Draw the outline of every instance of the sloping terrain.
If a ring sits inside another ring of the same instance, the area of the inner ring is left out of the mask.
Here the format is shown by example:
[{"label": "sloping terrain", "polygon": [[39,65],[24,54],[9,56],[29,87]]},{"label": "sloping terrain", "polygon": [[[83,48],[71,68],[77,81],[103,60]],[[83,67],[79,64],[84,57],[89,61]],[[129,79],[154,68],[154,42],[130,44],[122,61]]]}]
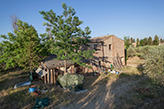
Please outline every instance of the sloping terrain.
[{"label": "sloping terrain", "polygon": [[62,109],[96,109],[121,108],[131,108],[136,106],[131,105],[126,102],[125,98],[130,100],[133,96],[131,95],[134,93],[129,94],[133,89],[137,87],[138,83],[146,79],[145,77],[141,77],[139,78],[135,76],[131,76],[119,79],[113,79],[112,77],[114,74],[107,76],[101,80],[96,82],[95,85],[93,82],[92,87],[94,88],[90,90],[86,93],[82,94],[78,94],[71,103],[63,107],[59,107]]},{"label": "sloping terrain", "polygon": [[[63,89],[58,86],[52,85],[44,85],[42,80],[36,80],[31,83],[39,86],[36,88],[40,88],[48,89],[48,92],[43,93],[38,96],[28,92],[29,86],[21,87],[17,89],[13,89],[14,85],[21,82],[29,80],[28,75],[29,72],[24,72],[20,69],[12,69],[5,71],[0,72],[0,109],[29,109],[34,107],[36,99],[41,99],[46,97],[50,98],[50,105],[45,108],[46,109],[103,109],[147,109],[151,108],[156,109],[164,109],[164,86],[158,85],[151,81],[151,79],[146,76],[142,74],[142,68],[128,66],[123,69],[121,69],[122,73],[118,74],[113,74],[109,73],[106,75],[87,76],[84,81],[84,88],[89,90],[87,92],[78,94]],[[136,61],[131,61],[131,64],[136,64]],[[137,60],[138,64],[142,60]]]}]

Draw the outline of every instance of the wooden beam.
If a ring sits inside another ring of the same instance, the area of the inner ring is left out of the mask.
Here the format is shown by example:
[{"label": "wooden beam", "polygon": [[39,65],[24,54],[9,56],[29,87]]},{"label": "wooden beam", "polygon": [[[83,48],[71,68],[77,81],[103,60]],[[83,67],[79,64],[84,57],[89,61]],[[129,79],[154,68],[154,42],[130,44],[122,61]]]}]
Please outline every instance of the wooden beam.
[{"label": "wooden beam", "polygon": [[51,84],[53,84],[53,71],[54,70],[50,69],[50,74],[51,80]]},{"label": "wooden beam", "polygon": [[[46,78],[46,73],[44,76],[44,84],[46,84],[47,83]],[[45,68],[44,71],[45,73]]]},{"label": "wooden beam", "polygon": [[49,81],[50,77],[49,79],[49,72],[50,74],[49,69],[47,69],[47,83],[51,82]]},{"label": "wooden beam", "polygon": [[71,73],[73,73],[73,69],[71,65]]},{"label": "wooden beam", "polygon": [[55,85],[56,81],[56,73],[54,68],[53,70],[53,82]]},{"label": "wooden beam", "polygon": [[44,75],[44,84],[46,84],[47,83],[46,76],[48,74]]}]

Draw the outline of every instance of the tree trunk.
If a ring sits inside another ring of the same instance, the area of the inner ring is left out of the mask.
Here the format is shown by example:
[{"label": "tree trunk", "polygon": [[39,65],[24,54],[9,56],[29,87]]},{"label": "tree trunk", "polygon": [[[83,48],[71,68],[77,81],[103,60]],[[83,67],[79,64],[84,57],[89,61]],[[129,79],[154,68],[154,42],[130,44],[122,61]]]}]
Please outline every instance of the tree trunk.
[{"label": "tree trunk", "polygon": [[[64,74],[66,74],[67,70],[67,60],[65,58],[64,62],[64,66],[65,66],[64,70]],[[67,53],[65,51],[65,56],[67,56]]]}]

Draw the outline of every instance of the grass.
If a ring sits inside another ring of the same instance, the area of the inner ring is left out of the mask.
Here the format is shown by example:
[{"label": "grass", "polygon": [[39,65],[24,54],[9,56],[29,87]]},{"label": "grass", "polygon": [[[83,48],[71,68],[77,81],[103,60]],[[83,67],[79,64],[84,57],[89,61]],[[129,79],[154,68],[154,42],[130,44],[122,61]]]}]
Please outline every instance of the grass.
[{"label": "grass", "polygon": [[131,108],[139,108],[146,109],[150,108],[157,109],[163,109],[164,107],[164,86],[160,84],[158,84],[150,78],[143,74],[143,70],[145,70],[141,67],[140,66],[136,68],[128,66],[124,68],[121,70],[125,72],[119,75],[119,79],[128,77],[136,79],[138,79],[142,77],[146,78],[144,79],[137,84],[137,86],[133,87],[133,89],[128,91],[127,93],[132,96],[128,99],[127,97],[124,96],[119,98],[122,99],[123,99],[127,102],[122,105],[122,108],[128,109]]},{"label": "grass", "polygon": [[50,98],[50,103],[51,105],[46,108],[48,108],[56,106],[60,104],[61,104],[65,105],[71,101],[70,97],[69,99],[70,92],[66,91],[65,92],[59,87],[52,85],[46,85],[46,87],[43,83],[43,81],[39,80],[32,82],[32,84],[39,84],[38,88],[39,87],[43,87],[49,90],[48,92],[42,93],[42,94],[38,96],[33,94],[34,93],[29,93],[29,87],[31,86],[26,86],[20,87],[14,90],[14,85],[21,82],[27,81],[29,80],[28,76],[28,72],[24,72],[19,68],[15,68],[17,69],[11,69],[6,71],[0,72],[0,85],[1,83],[0,92],[0,108],[2,109],[6,109],[15,108],[13,109],[23,108],[25,109],[32,108],[35,104],[36,99],[41,99],[46,97]]},{"label": "grass", "polygon": [[148,108],[159,109],[163,109],[164,105],[164,94],[163,90],[164,88],[163,86],[159,86],[155,84],[152,83],[151,79],[148,78],[142,81],[138,84],[138,87],[135,87],[131,90],[133,91],[127,92],[132,95],[131,99],[127,100],[128,104],[124,104],[123,107],[128,108],[134,107],[146,109]]},{"label": "grass", "polygon": [[[123,82],[128,84],[128,80],[132,81],[136,81],[139,79],[142,79],[138,83],[134,86],[124,95],[118,96],[120,100],[121,104],[121,108],[128,109],[130,108],[145,109],[149,108],[160,109],[164,108],[164,87],[159,84],[158,85],[153,81],[145,75],[142,73],[143,69],[142,66],[138,67],[133,67],[127,66],[122,69],[120,74],[114,74],[110,73],[104,76],[86,77],[84,87],[89,90],[91,90],[95,88],[104,83],[106,83],[111,80],[114,88],[120,85],[119,84]],[[8,109],[12,108],[17,109],[19,108],[26,109],[32,108],[35,104],[36,99],[41,99],[46,97],[50,98],[50,104],[47,108],[57,108],[61,106],[62,105],[66,105],[70,103],[72,103],[72,101],[80,99],[80,96],[84,96],[82,95],[77,95],[73,93],[66,90],[64,90],[57,86],[51,85],[45,85],[44,86],[43,81],[39,80],[33,82],[32,84],[36,84],[40,89],[44,88],[50,90],[38,96],[37,96],[32,93],[29,93],[28,90],[29,86],[27,86],[21,87],[15,90],[13,88],[15,84],[29,80],[28,76],[28,72],[24,72],[19,68],[14,68],[16,69],[11,69],[6,71],[0,72],[0,85],[1,83],[0,92],[0,109]]]}]

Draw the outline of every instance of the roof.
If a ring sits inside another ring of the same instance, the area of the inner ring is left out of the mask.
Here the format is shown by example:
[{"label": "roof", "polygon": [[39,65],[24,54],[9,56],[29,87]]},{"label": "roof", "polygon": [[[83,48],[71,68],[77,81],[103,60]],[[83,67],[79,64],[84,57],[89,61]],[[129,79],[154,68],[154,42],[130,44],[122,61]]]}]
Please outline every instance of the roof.
[{"label": "roof", "polygon": [[[90,42],[96,42],[101,43],[105,41],[107,39],[114,36],[117,37],[114,35],[104,35],[106,36],[95,37],[91,39],[90,38]],[[123,39],[118,38],[121,40]]]},{"label": "roof", "polygon": [[[41,64],[42,67],[45,68],[52,69],[50,68],[64,67],[64,61],[62,60],[58,60],[54,59],[58,57],[57,56],[53,54],[44,59],[42,63]],[[73,62],[67,61],[67,66],[74,64]]]},{"label": "roof", "polygon": [[113,35],[104,35],[106,36],[95,37],[89,40],[92,42],[103,42],[110,37],[115,36]]}]

